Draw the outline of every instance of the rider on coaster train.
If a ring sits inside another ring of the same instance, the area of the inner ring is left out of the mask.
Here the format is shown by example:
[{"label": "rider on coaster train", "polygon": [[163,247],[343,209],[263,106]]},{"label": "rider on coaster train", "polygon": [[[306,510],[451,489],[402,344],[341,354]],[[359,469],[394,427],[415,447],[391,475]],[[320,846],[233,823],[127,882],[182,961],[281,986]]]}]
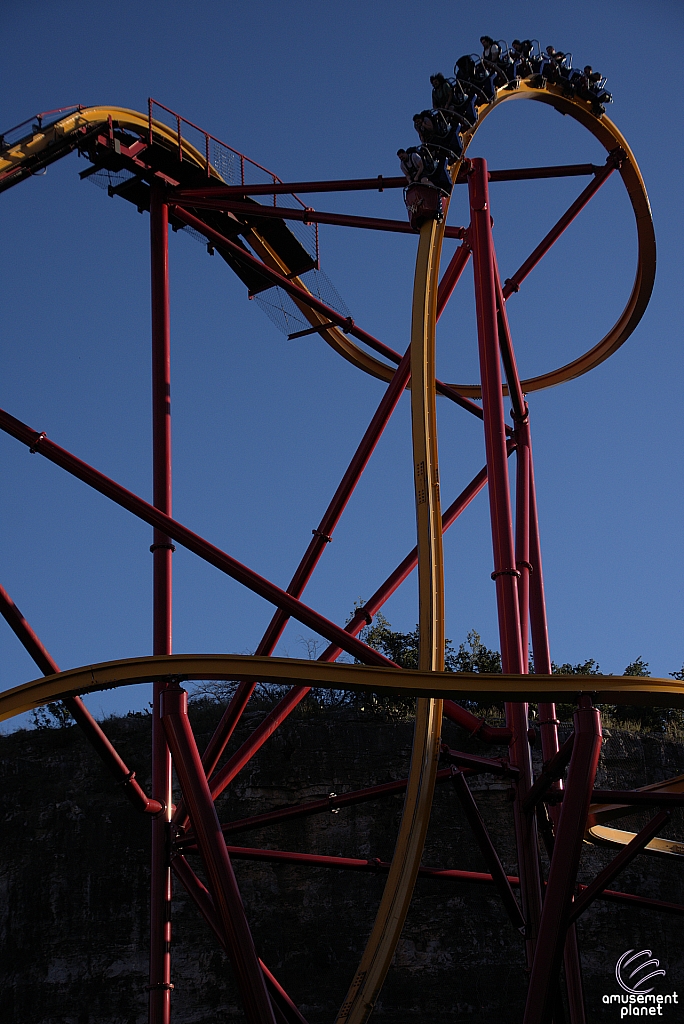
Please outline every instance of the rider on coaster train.
[{"label": "rider on coaster train", "polygon": [[414,115],[413,120],[421,145],[398,150],[402,171],[408,182],[405,197],[412,227],[418,230],[426,219],[442,219],[441,195],[449,195],[452,187],[448,167],[461,157],[463,149],[461,132],[473,128],[478,119],[478,108],[494,100],[498,88],[516,89],[523,78],[533,88],[545,88],[547,82],[561,87],[565,96],[590,102],[593,115],[600,117],[605,111],[603,104],[613,101],[611,94],[605,90],[605,78],[588,65],[581,71],[572,68],[570,57],[548,45],[543,54],[533,40],[513,40],[510,47],[483,34],[480,38],[483,56],[465,54],[454,65],[454,78],[448,80],[440,71],[430,77],[432,88],[432,107]]}]

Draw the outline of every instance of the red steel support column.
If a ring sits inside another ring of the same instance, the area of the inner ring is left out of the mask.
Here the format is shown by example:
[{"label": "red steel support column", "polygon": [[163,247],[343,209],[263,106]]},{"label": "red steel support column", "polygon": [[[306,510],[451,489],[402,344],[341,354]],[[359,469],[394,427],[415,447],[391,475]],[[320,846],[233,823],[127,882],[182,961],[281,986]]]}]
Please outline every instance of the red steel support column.
[{"label": "red steel support column", "polygon": [[522,672],[522,660],[517,593],[518,572],[515,565],[500,361],[494,264],[494,251],[491,227],[486,160],[472,160],[469,185],[479,352],[482,384],[485,444],[487,462],[494,562],[502,659],[505,672]]},{"label": "red steel support column", "polygon": [[520,574],[518,581],[518,591],[523,667],[524,672],[528,672],[529,616],[529,585],[531,568],[529,547],[530,523],[530,472],[531,468],[529,419],[527,418],[516,424],[515,437],[517,443],[516,452],[516,527],[515,550],[516,567]]},{"label": "red steel support column", "polygon": [[[533,546],[538,568],[537,615],[543,626],[539,640],[544,649],[540,654],[543,669],[536,666],[536,671],[551,671],[541,573],[541,557],[534,490],[529,413],[521,387],[498,269],[495,262],[495,283],[497,294],[499,341],[516,428],[515,432],[517,472],[516,491],[516,567],[519,571],[518,590],[524,671],[528,672],[528,658],[530,598],[531,550]],[[570,1013],[570,1024],[586,1024],[579,953],[575,928],[572,924],[567,933],[565,953],[566,980]],[[558,751],[558,738],[554,703],[539,704],[544,762],[551,758]],[[555,805],[550,812],[552,823],[557,826],[560,809]],[[553,787],[559,790],[563,786],[557,779]]]},{"label": "red steel support column", "polygon": [[[501,364],[497,310],[496,265],[492,234],[486,160],[476,159],[471,162],[468,182],[471,213],[471,232],[480,363],[494,563],[503,672],[524,672],[517,584],[519,575],[515,560],[502,389]],[[535,818],[522,812],[521,804],[532,784],[532,771],[528,737],[528,705],[507,703],[506,708],[507,725],[512,729],[511,761],[520,771],[514,806],[514,818],[523,910],[526,924],[525,936],[528,965],[532,963],[541,907],[541,887]]]},{"label": "red steel support column", "polygon": [[[170,1008],[171,877],[168,846],[172,801],[171,758],[160,716],[160,697],[165,684],[153,683],[152,753],[152,795],[164,806],[164,811],[152,823],[152,857],[151,868],[149,1024],[170,1024]],[[150,215],[151,245],[153,469],[153,505],[168,515],[172,514],[171,485],[170,350],[169,284],[168,279],[168,209],[162,185],[152,186]],[[172,654],[172,542],[167,535],[155,528],[153,539],[153,654]]]},{"label": "red steel support column", "polygon": [[[530,506],[530,522],[529,559],[532,566],[530,581],[530,626],[535,672],[548,675],[552,672],[547,623],[535,483],[531,445],[529,451],[530,469],[529,484]],[[580,957],[575,926],[573,922],[567,930],[564,957],[565,976],[570,1015],[570,1024],[586,1024]],[[559,750],[558,728],[555,702],[539,702],[538,709],[543,763],[550,761]],[[556,832],[561,811],[559,805],[552,805],[548,810]],[[553,783],[553,789],[562,790],[563,784],[560,779]]]},{"label": "red steel support column", "polygon": [[574,713],[575,738],[566,787],[557,829],[530,982],[523,1024],[547,1024],[551,1017],[572,905],[573,890],[575,885],[586,821],[601,749],[601,733],[600,716],[589,697],[581,697],[579,709]]},{"label": "red steel support column", "polygon": [[245,1016],[249,1024],[275,1024],[273,1012],[224,839],[197,746],[187,717],[187,693],[178,686],[168,686],[161,695],[161,718],[173,755],[174,764],[207,876],[208,885],[226,943],[244,1005]]}]

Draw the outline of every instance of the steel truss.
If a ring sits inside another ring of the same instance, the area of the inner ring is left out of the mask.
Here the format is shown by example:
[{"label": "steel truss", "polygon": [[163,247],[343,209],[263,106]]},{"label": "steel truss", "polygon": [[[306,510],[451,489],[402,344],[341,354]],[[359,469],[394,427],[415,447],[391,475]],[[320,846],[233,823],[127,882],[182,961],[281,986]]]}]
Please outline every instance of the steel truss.
[{"label": "steel truss", "polygon": [[[239,241],[208,223],[203,211],[267,220],[296,220],[406,233],[404,222],[272,206],[256,207],[250,197],[396,188],[404,179],[378,178],[338,181],[226,186],[212,174],[207,134],[205,163],[184,143],[177,114],[177,160],[195,160],[207,183],[190,187],[143,162],[160,130],[150,101],[149,118],[125,112],[141,136],[124,154],[150,186],[153,401],[153,504],[146,502],[1,409],[0,428],[153,527],[153,656],[62,673],[5,591],[0,589],[0,610],[45,677],[0,695],[0,719],[61,697],[137,808],[151,817],[152,845],[149,1017],[151,1024],[170,1024],[172,875],[185,888],[232,963],[249,1024],[306,1024],[297,1006],[257,955],[231,863],[240,858],[385,874],[388,878],[373,930],[336,1024],[363,1024],[372,1010],[397,945],[417,876],[495,886],[507,917],[524,941],[530,980],[523,1024],[559,1022],[560,969],[563,962],[571,1024],[585,1022],[575,921],[596,898],[681,916],[684,907],[607,889],[619,872],[652,841],[669,819],[669,807],[684,804],[684,784],[679,780],[640,790],[608,792],[594,789],[602,733],[596,701],[684,704],[684,687],[673,680],[565,677],[551,674],[528,404],[524,394],[585,372],[612,353],[636,326],[650,296],[655,262],[650,211],[637,166],[618,130],[552,90],[527,96],[550,103],[585,124],[609,150],[606,164],[489,171],[484,159],[465,159],[452,169],[454,183],[468,187],[471,223],[465,229],[430,220],[419,231],[410,347],[402,356],[312,295],[256,234],[255,257]],[[358,366],[388,380],[388,387],[286,590],[281,589],[172,518],[168,229],[171,217],[291,296],[317,332]],[[221,824],[214,803],[314,686],[387,689],[418,695],[414,745],[408,778]],[[545,376],[520,382],[506,309],[508,299],[614,171],[620,171],[637,217],[640,265],[629,304],[612,331],[584,356]],[[418,543],[343,629],[302,602],[302,595],[401,396],[410,385]],[[442,536],[485,485],[488,489],[503,674],[496,676],[445,673]],[[276,610],[254,657],[172,655],[172,557],[175,541],[275,605]],[[405,808],[392,862],[226,845],[229,836],[403,792]],[[501,281],[492,232],[490,181],[591,174],[591,182],[515,273]],[[77,696],[102,687],[153,680],[153,793],[146,795]],[[458,387],[435,380],[435,325],[472,256],[481,384]],[[443,513],[440,504],[435,395],[440,394],[483,421],[486,465]],[[453,785],[488,869],[486,873],[424,867],[421,857],[435,785]],[[419,577],[420,664],[417,671],[403,670],[358,639],[361,631],[416,566]],[[588,887],[576,884],[580,850],[588,824],[614,817],[636,804],[662,808]],[[469,786],[469,778],[485,772],[511,780],[518,876],[507,876]],[[208,747],[201,754],[189,723],[183,679],[241,678]],[[288,693],[219,768],[222,757],[259,680],[288,682]],[[316,663],[272,657],[290,617],[306,625],[330,642]],[[507,759],[456,752],[440,742],[442,714],[488,744],[508,744]],[[506,726],[495,729],[459,705],[457,697],[478,692],[505,699]],[[72,123],[98,147],[122,152],[111,112],[106,126],[80,107]],[[575,698],[574,731],[560,747],[554,698],[561,694]],[[538,700],[543,771],[533,777],[528,699]],[[440,254],[444,236],[462,240],[440,279]],[[198,853],[208,884],[201,882],[187,857]],[[515,457],[515,518],[510,487],[509,458]],[[182,795],[174,807],[171,781],[173,764]],[[541,872],[540,843],[546,846],[550,865],[547,877]],[[358,659],[355,666],[333,664],[343,651]],[[514,427],[504,423],[505,395],[509,396]],[[528,677],[528,641],[534,652],[535,676]],[[526,95],[525,87],[490,104]],[[61,134],[59,156],[71,143]]]}]

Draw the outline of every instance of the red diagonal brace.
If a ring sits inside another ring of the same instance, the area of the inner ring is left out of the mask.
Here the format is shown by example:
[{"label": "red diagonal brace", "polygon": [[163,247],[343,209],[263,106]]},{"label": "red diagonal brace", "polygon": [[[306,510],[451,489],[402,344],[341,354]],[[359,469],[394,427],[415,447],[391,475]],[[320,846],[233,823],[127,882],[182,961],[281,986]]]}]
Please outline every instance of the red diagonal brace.
[{"label": "red diagonal brace", "polygon": [[308,626],[364,663],[382,666],[387,665],[397,666],[379,652],[353,637],[349,633],[215,546],[48,439],[45,434],[35,431],[5,411],[0,409],[0,428],[29,447],[31,451],[39,453],[152,526],[164,533],[238,582],[273,604],[286,610],[289,615]]},{"label": "red diagonal brace", "polygon": [[452,779],[458,797],[471,829],[501,897],[510,920],[514,927],[524,935],[525,921],[500,860],[465,777],[460,771],[455,770]]},{"label": "red diagonal brace", "polygon": [[[359,859],[317,855],[267,849],[227,846],[229,854],[233,859],[241,859],[287,863],[354,871],[385,873],[389,871],[390,863],[374,859]],[[684,916],[684,906],[663,901],[655,900],[627,893],[605,889],[597,898],[609,902],[680,916]],[[422,867],[419,870],[419,876],[439,881],[464,881],[479,884],[490,885],[494,882],[490,873]],[[507,876],[510,885],[515,888],[521,883],[517,876]],[[578,888],[581,893],[588,887],[580,884]]]},{"label": "red diagonal brace", "polygon": [[592,706],[590,697],[582,697],[579,709],[574,714],[575,738],[563,803],[557,829],[532,970],[523,1024],[547,1024],[551,1016],[553,1000],[558,984],[561,961],[571,912],[572,900],[589,806],[601,748],[601,729],[599,712]]},{"label": "red diagonal brace", "polygon": [[456,750],[450,749],[446,743],[441,743],[440,759],[455,766],[460,769],[466,769],[470,772],[477,774],[492,774],[517,779],[519,773],[518,769],[514,767],[505,759],[493,759]]},{"label": "red diagonal brace", "polygon": [[439,319],[465,268],[470,257],[471,251],[468,243],[464,242],[454,253],[439,283],[437,299],[437,319]]},{"label": "red diagonal brace", "polygon": [[663,810],[654,817],[606,867],[582,893],[575,901],[570,916],[570,921],[575,921],[588,907],[607,887],[612,881],[646,846],[655,835],[667,824],[671,817],[671,812]]},{"label": "red diagonal brace", "polygon": [[563,215],[517,271],[505,283],[503,294],[505,300],[514,292],[518,291],[521,283],[549,250],[555,242],[619,165],[619,155],[611,153],[607,158],[605,166],[599,170],[592,181]]},{"label": "red diagonal brace", "polygon": [[[66,698],[63,702],[84,732],[87,738],[122,787],[123,791],[137,809],[150,814],[158,814],[162,809],[161,803],[148,797],[137,782],[134,772],[129,769],[96,721],[91,716],[80,697]],[[60,669],[4,588],[0,587],[0,612],[31,657],[45,675],[58,673]]]},{"label": "red diagonal brace", "polygon": [[[330,813],[349,806],[398,794],[407,790],[408,778],[338,795],[331,795],[321,799],[285,807],[258,815],[221,824],[223,835],[258,829],[302,817],[324,813]],[[189,849],[194,846],[194,835],[184,835],[176,841],[175,848],[179,850]],[[436,782],[441,783],[451,780],[451,768],[445,768],[436,773]]]},{"label": "red diagonal brace", "polygon": [[[211,895],[183,856],[177,855],[171,862],[171,868],[192,899],[222,947],[228,951],[226,943]],[[308,1024],[289,996],[260,958],[259,963],[264,976],[278,1024]]]},{"label": "red diagonal brace", "polygon": [[216,910],[242,998],[246,1017],[250,1024],[276,1024],[272,1008],[219,822],[187,715],[187,693],[178,686],[164,689],[161,694],[161,717],[181,789],[187,805]]}]

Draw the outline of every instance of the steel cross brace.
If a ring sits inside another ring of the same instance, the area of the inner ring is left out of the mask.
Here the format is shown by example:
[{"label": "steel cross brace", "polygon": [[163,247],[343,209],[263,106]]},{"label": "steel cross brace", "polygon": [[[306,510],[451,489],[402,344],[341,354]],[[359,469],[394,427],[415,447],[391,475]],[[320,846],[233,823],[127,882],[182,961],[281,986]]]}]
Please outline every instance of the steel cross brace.
[{"label": "steel cross brace", "polygon": [[[387,178],[379,174],[376,178],[331,180],[314,182],[296,182],[229,186],[218,184],[210,188],[192,189],[179,189],[174,195],[192,206],[192,199],[222,197],[240,197],[252,195],[304,194],[311,193],[375,190],[382,192],[386,188],[405,188],[407,183],[405,178],[400,176]],[[519,168],[488,171],[488,180],[493,181],[523,180],[556,177],[593,175],[601,168],[591,164],[579,164],[529,168]],[[465,183],[467,178],[465,173],[458,176],[457,183]]]},{"label": "steel cross brace", "polygon": [[[299,853],[290,851],[231,846],[226,847],[231,858],[276,863],[298,864],[303,867],[320,867],[366,873],[387,873],[391,864],[376,858],[349,858]],[[619,891],[604,889],[595,898],[608,902],[670,914],[680,917],[684,916],[684,906]],[[419,877],[445,882],[467,882],[477,884],[491,885],[494,881],[490,873],[456,869],[445,869],[420,866]],[[517,876],[506,876],[512,888],[519,887],[520,881]],[[580,883],[577,888],[580,895],[589,887]]]},{"label": "steel cross brace", "polygon": [[[224,835],[258,829],[278,823],[321,813],[337,813],[341,808],[406,792],[408,778],[397,781],[341,794],[331,794],[321,799],[288,806],[246,818],[223,823],[221,827]],[[179,834],[174,844],[174,849],[184,851],[195,847],[195,836],[191,833]],[[436,783],[449,781],[451,777],[451,769],[447,768],[437,772]]]},{"label": "steel cross brace", "polygon": [[221,928],[235,972],[247,1019],[252,1024],[276,1024],[271,1004],[220,825],[187,714],[187,693],[178,686],[169,686],[161,692],[161,720],[172,755],[175,769],[188,810]]},{"label": "steel cross brace", "polygon": [[[300,597],[313,572],[372,453],[409,380],[410,370],[410,350],[406,351],[318,527],[312,531],[313,537],[286,591],[296,597]],[[203,762],[208,778],[212,774],[254,689],[254,683],[241,682],[207,746],[203,756]],[[470,248],[464,245],[457,250],[440,284],[441,307],[438,295],[438,317],[462,274],[470,254]],[[278,608],[257,648],[257,654],[272,654],[288,620],[288,614]],[[414,550],[385,584],[383,602],[417,564],[417,549]],[[347,629],[353,636],[366,624],[380,605],[377,598],[367,604],[357,622],[358,612]],[[447,529],[462,509],[467,489],[444,515],[443,529]],[[335,653],[329,648],[323,657],[333,661],[341,652],[338,648]],[[476,478],[469,493],[474,497],[480,487],[480,478]],[[178,809],[175,820],[181,820],[182,812]],[[369,611],[369,605],[374,605],[374,612]]]},{"label": "steel cross brace", "polygon": [[[136,773],[129,769],[97,722],[93,718],[80,697],[65,698],[63,702],[85,734],[89,741],[123,789],[126,796],[137,809],[148,814],[158,814],[162,809],[161,803],[147,796],[136,780]],[[59,667],[43,645],[38,637],[6,591],[0,585],[0,612],[21,643],[37,665],[46,676],[60,671]]]},{"label": "steel cross brace", "polygon": [[634,838],[606,867],[582,893],[575,901],[570,916],[570,921],[574,922],[607,887],[610,883],[644,848],[653,837],[667,824],[671,817],[671,813],[664,809],[652,819]]},{"label": "steel cross brace", "polygon": [[453,785],[477,843],[501,897],[512,925],[524,936],[525,930],[525,921],[500,860],[465,777],[460,770],[454,770],[452,777]]},{"label": "steel cross brace", "polygon": [[[171,862],[172,871],[184,887],[209,926],[221,946],[228,952],[228,944],[216,911],[215,903],[209,891],[197,876],[184,856],[176,855]],[[308,1024],[289,996],[260,958],[259,964],[263,973],[270,996],[273,1009],[278,1024]]]},{"label": "steel cross brace", "polygon": [[553,1010],[553,1002],[558,985],[560,966],[571,912],[573,896],[587,816],[601,748],[601,733],[600,716],[589,697],[582,697],[578,711],[574,712],[575,737],[565,793],[556,833],[525,1010],[524,1024],[548,1024]]}]

